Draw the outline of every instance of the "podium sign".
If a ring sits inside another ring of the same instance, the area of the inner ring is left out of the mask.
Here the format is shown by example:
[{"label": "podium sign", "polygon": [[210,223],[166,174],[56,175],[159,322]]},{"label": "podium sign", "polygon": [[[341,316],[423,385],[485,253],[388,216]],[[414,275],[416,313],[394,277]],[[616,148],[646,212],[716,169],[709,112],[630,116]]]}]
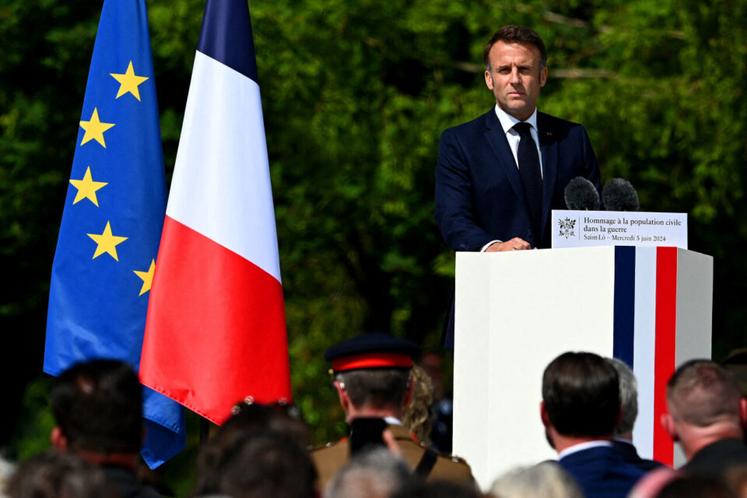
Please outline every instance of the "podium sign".
[{"label": "podium sign", "polygon": [[687,213],[607,211],[552,210],[552,233],[551,244],[553,248],[604,246],[627,246],[648,247],[669,246],[687,249]]},{"label": "podium sign", "polygon": [[595,247],[589,248],[518,251],[502,253],[457,253],[456,264],[453,451],[468,460],[480,485],[485,489],[499,474],[511,468],[557,457],[546,441],[540,417],[541,379],[545,367],[555,356],[567,351],[589,351],[622,359],[632,366],[639,383],[639,414],[633,438],[641,456],[677,464],[671,439],[660,428],[659,417],[666,409],[666,382],[677,364],[696,357],[711,357],[712,257],[676,248]]}]

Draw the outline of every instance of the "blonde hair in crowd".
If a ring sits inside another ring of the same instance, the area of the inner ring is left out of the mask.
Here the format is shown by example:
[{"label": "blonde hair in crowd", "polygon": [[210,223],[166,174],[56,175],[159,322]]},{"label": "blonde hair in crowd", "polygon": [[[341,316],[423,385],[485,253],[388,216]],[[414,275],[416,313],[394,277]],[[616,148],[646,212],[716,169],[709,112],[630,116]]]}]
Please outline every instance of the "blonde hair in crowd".
[{"label": "blonde hair in crowd", "polygon": [[410,402],[406,408],[403,420],[403,425],[416,435],[419,440],[425,443],[429,443],[432,423],[431,418],[430,408],[433,402],[433,394],[434,390],[432,382],[426,371],[418,365],[414,365],[411,371],[410,378],[412,385],[413,392]]}]

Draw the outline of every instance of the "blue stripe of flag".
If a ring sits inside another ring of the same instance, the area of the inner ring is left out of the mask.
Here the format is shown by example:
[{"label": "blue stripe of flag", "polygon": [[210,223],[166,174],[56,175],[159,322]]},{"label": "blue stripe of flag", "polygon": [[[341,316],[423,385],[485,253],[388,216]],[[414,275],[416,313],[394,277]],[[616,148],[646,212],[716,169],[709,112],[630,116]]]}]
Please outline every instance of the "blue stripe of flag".
[{"label": "blue stripe of flag", "polygon": [[258,77],[250,16],[247,1],[243,0],[207,0],[198,48],[202,53],[245,75],[253,80],[258,84]]},{"label": "blue stripe of flag", "polygon": [[635,247],[629,246],[615,246],[615,253],[614,313],[614,325],[613,356],[623,361],[633,368],[634,360],[634,334],[635,312]]}]

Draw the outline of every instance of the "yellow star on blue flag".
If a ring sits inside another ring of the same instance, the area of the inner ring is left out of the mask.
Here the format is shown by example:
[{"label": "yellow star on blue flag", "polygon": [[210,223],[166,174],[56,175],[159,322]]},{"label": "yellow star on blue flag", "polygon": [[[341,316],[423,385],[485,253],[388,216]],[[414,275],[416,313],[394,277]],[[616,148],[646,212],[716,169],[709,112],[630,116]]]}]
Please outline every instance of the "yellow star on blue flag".
[{"label": "yellow star on blue flag", "polygon": [[98,113],[98,109],[95,106],[88,121],[82,120],[79,122],[84,131],[84,135],[81,141],[81,145],[84,145],[92,140],[94,140],[99,143],[102,147],[106,148],[104,133],[116,125],[115,124],[101,121]]},{"label": "yellow star on blue flag", "polygon": [[135,74],[132,61],[129,61],[128,67],[124,73],[112,73],[110,74],[120,85],[115,98],[119,98],[128,93],[132,95],[139,101],[141,100],[139,90],[139,85],[150,79],[148,77]]},{"label": "yellow star on blue flag", "polygon": [[70,183],[78,190],[72,203],[75,204],[85,199],[90,200],[95,206],[99,206],[98,202],[97,191],[108,185],[108,182],[95,181],[92,176],[90,168],[88,166],[82,179],[71,179]]},{"label": "yellow star on blue flag", "polygon": [[151,260],[150,266],[147,271],[142,271],[134,270],[135,275],[143,281],[142,286],[139,293],[140,296],[150,291],[155,270],[155,260]]}]

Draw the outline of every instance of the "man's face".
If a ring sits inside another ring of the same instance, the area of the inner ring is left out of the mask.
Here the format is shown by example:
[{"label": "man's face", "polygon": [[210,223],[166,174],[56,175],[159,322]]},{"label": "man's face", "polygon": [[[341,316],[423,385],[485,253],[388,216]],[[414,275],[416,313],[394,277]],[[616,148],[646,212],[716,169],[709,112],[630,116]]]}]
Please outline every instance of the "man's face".
[{"label": "man's face", "polygon": [[507,113],[522,121],[527,119],[534,112],[541,87],[545,85],[547,77],[547,68],[541,65],[541,57],[539,49],[531,45],[498,41],[492,47],[489,53],[490,64],[485,73],[485,81],[487,86],[493,93],[499,106]]}]

